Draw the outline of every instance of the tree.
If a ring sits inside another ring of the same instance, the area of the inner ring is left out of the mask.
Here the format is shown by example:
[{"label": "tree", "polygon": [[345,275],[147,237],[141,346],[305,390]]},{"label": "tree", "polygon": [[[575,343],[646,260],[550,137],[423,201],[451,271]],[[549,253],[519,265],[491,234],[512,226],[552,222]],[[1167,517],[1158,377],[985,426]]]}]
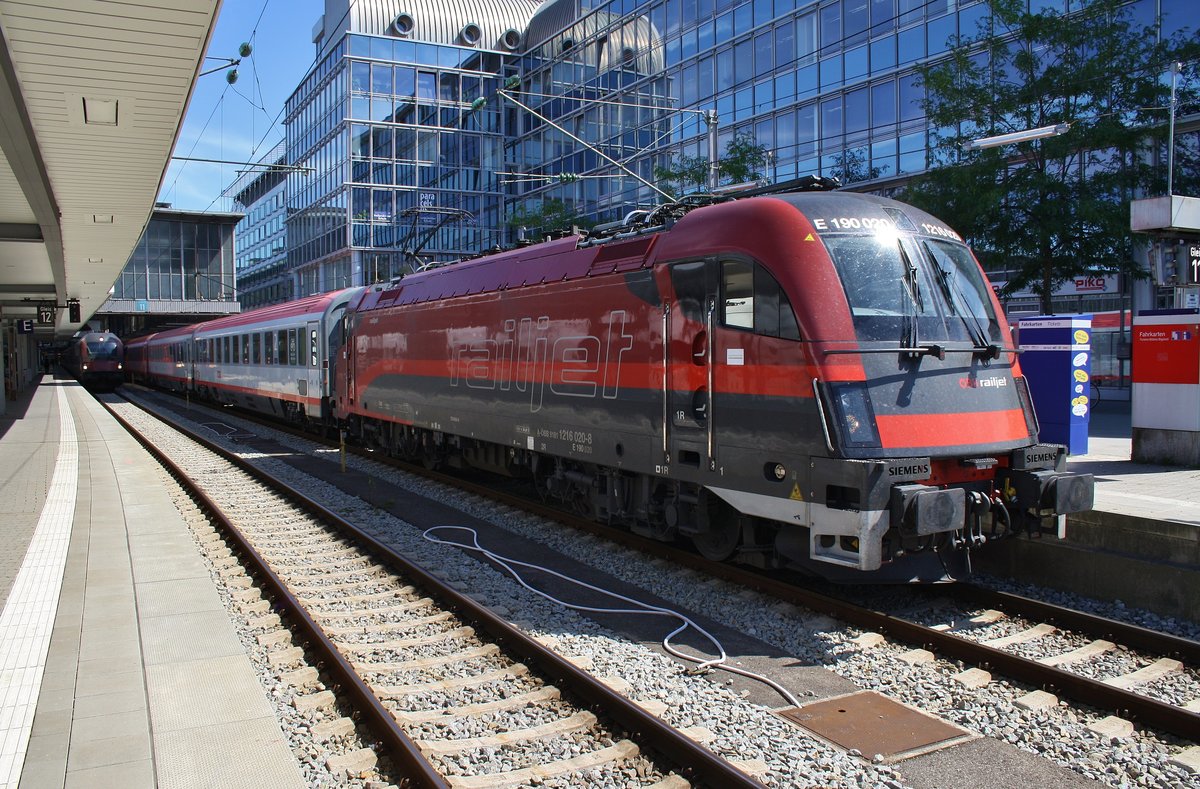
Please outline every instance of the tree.
[{"label": "tree", "polygon": [[581,219],[576,211],[568,206],[561,198],[543,199],[538,207],[532,210],[521,207],[511,213],[506,222],[509,228],[515,230],[523,228],[533,237],[537,237],[576,226],[582,228],[591,228],[595,222]]},{"label": "tree", "polygon": [[[1153,30],[1135,26],[1121,0],[1084,0],[1072,3],[1075,13],[1027,12],[1025,0],[988,0],[992,12],[973,39],[959,42],[947,59],[921,69],[926,90],[925,109],[933,132],[933,168],[906,188],[905,199],[946,220],[966,236],[990,269],[1006,268],[1009,292],[1029,285],[1040,296],[1043,312],[1050,313],[1052,292],[1062,281],[1080,274],[1121,272],[1144,277],[1133,256],[1134,239],[1129,227],[1129,200],[1163,192],[1166,172],[1147,154],[1165,140],[1169,83],[1161,79],[1172,61],[1195,58],[1200,45],[1181,36],[1158,43]],[[1056,125],[1070,124],[1066,134],[994,148],[967,151],[963,144],[978,138]],[[1195,102],[1195,85],[1184,85],[1183,104]],[[1196,180],[1194,169],[1184,179]]]},{"label": "tree", "polygon": [[834,157],[835,166],[829,174],[836,178],[843,184],[849,184],[859,181],[876,179],[885,174],[888,168],[887,166],[868,166],[865,150],[861,149],[848,149],[838,153]]},{"label": "tree", "polygon": [[[718,180],[730,183],[740,183],[759,180],[764,177],[760,169],[765,166],[767,159],[767,150],[765,146],[757,143],[753,135],[745,132],[738,132],[727,142],[724,156],[718,159]],[[656,178],[665,183],[666,189],[678,195],[691,189],[707,190],[710,162],[708,157],[680,155],[675,156],[665,165],[656,167],[654,171]]]}]

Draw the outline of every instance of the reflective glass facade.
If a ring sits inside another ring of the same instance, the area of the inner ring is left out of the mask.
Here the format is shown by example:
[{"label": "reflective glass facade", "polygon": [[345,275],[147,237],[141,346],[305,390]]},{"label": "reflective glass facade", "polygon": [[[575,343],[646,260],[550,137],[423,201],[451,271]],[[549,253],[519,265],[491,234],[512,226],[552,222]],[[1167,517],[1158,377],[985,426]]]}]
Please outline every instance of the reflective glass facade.
[{"label": "reflective glass facade", "polygon": [[241,216],[234,214],[204,214],[156,210],[124,269],[116,280],[110,302],[118,300],[165,301],[232,301],[234,296],[234,224]]},{"label": "reflective glass facade", "polygon": [[[653,171],[677,155],[708,156],[704,111],[716,110],[720,152],[735,135],[747,134],[770,153],[765,175],[775,182],[810,174],[832,175],[866,189],[886,189],[929,167],[929,130],[917,66],[945,55],[959,36],[973,36],[991,21],[986,3],[972,0],[547,0],[523,27],[524,39],[517,53],[424,42],[390,28],[388,34],[341,33],[287,103],[287,162],[314,170],[287,176],[287,265],[298,281],[296,296],[394,277],[409,261],[402,250],[420,247],[423,260],[449,260],[514,240],[506,218],[556,199],[582,218],[606,221],[659,202]],[[1137,24],[1155,24],[1164,38],[1195,23],[1192,0],[1136,0],[1128,5]],[[1035,9],[1067,9],[1067,0],[1030,0]],[[514,73],[520,79],[505,98],[499,92]]]},{"label": "reflective glass facade", "polygon": [[[647,178],[673,155],[707,156],[707,130],[698,111],[715,108],[719,119],[719,151],[735,134],[746,133],[771,153],[767,177],[776,182],[809,174],[836,176],[846,183],[879,182],[923,171],[929,164],[927,123],[920,105],[925,96],[916,72],[917,65],[948,53],[958,36],[973,37],[991,18],[986,3],[971,0],[618,0],[592,4],[582,0],[582,15],[574,22],[546,26],[546,18],[565,19],[543,7],[531,24],[530,50],[521,58],[522,87],[532,107]],[[554,181],[527,179],[511,186],[518,205],[533,207],[543,199],[560,199],[591,218],[609,220],[656,200],[651,191],[526,112],[510,145],[510,160],[518,171],[540,175],[608,173],[609,178]],[[1137,0],[1129,5],[1136,23],[1152,25],[1161,12],[1160,35],[1166,37],[1196,22],[1188,0]],[[1065,0],[1031,0],[1035,9],[1065,9]],[[574,96],[604,100],[604,104],[569,101]]]},{"label": "reflective glass facade", "polygon": [[357,284],[386,280],[400,272],[408,259],[402,250],[421,248],[422,259],[451,260],[503,241],[498,173],[504,169],[502,119],[494,94],[503,71],[502,54],[475,48],[421,43],[382,36],[346,34],[289,99],[286,116],[288,163],[314,168],[314,172],[289,174],[287,185],[288,266],[298,274],[299,296]]},{"label": "reflective glass facade", "polygon": [[[256,168],[241,177],[231,188],[235,207],[245,214],[235,229],[237,245],[236,270],[238,300],[244,310],[295,299],[293,279],[287,269],[286,205],[285,174],[281,171]],[[259,161],[264,164],[283,163],[285,151],[282,142]]]}]

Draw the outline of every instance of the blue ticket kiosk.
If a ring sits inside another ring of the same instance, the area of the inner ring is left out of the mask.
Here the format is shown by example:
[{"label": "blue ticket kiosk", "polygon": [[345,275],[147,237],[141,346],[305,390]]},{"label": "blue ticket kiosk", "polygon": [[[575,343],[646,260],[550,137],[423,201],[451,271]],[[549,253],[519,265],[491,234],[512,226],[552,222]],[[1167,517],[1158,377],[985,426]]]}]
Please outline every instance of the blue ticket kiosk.
[{"label": "blue ticket kiosk", "polygon": [[1020,365],[1027,381],[1038,419],[1041,441],[1066,445],[1071,455],[1087,454],[1088,448],[1088,428],[1091,410],[1090,393],[1091,331],[1092,315],[1044,316],[1020,319],[1019,326]]}]

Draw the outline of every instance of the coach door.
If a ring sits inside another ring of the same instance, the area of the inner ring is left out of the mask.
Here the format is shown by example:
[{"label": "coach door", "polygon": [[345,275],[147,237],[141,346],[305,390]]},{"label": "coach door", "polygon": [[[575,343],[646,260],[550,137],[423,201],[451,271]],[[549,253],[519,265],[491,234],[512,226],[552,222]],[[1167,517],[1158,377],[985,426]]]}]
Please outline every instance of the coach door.
[{"label": "coach door", "polygon": [[[305,397],[320,397],[321,390],[320,383],[321,370],[319,364],[320,356],[319,351],[320,335],[318,322],[308,322],[306,330],[301,337],[300,344],[301,363],[303,367],[303,374],[299,380],[300,394]],[[311,415],[316,416],[320,414],[320,407],[311,405],[306,402],[305,408]]]},{"label": "coach door", "polygon": [[669,269],[676,300],[666,306],[663,318],[670,341],[665,344],[665,400],[667,407],[665,415],[664,450],[672,464],[712,470],[716,464],[714,439],[715,415],[712,411],[714,372],[712,345],[716,318],[717,265],[714,260],[702,260],[673,264]]}]

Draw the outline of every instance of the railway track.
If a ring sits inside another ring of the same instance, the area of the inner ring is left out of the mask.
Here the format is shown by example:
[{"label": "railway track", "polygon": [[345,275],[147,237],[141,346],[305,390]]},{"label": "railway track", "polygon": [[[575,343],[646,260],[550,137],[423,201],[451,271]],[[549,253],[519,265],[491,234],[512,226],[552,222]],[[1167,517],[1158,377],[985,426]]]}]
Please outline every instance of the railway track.
[{"label": "railway track", "polygon": [[[171,428],[132,405],[109,405],[119,420],[184,483],[224,529],[310,647],[322,655],[325,669],[357,710],[364,714],[407,780],[417,786],[486,787],[539,783],[641,785],[671,789],[689,784],[756,787],[761,784],[577,665],[513,626],[497,614],[286,485],[183,428]],[[291,638],[267,634],[265,645],[291,646]]]},{"label": "railway track", "polygon": [[[795,606],[829,616],[868,631],[856,644],[865,652],[880,642],[878,634],[913,647],[904,658],[919,663],[935,656],[963,662],[976,669],[963,672],[959,681],[968,689],[989,681],[991,671],[1043,691],[1018,700],[1018,706],[1046,704],[1046,691],[1107,711],[1126,720],[1107,719],[1098,732],[1123,737],[1130,722],[1194,741],[1200,728],[1199,700],[1186,697],[1171,702],[1152,694],[1170,676],[1181,677],[1184,688],[1195,682],[1200,646],[1192,641],[1035,600],[964,584],[952,586],[957,602],[930,605],[927,599],[904,608],[881,601],[857,602],[796,584],[795,579],[771,576],[741,567],[712,563],[686,551],[567,515],[556,509],[517,499],[484,487],[403,465],[403,469],[548,517],[709,576],[751,588]],[[946,586],[917,594],[948,595]],[[370,452],[363,456],[397,465]],[[1097,659],[1103,655],[1118,656],[1121,660]]]}]

